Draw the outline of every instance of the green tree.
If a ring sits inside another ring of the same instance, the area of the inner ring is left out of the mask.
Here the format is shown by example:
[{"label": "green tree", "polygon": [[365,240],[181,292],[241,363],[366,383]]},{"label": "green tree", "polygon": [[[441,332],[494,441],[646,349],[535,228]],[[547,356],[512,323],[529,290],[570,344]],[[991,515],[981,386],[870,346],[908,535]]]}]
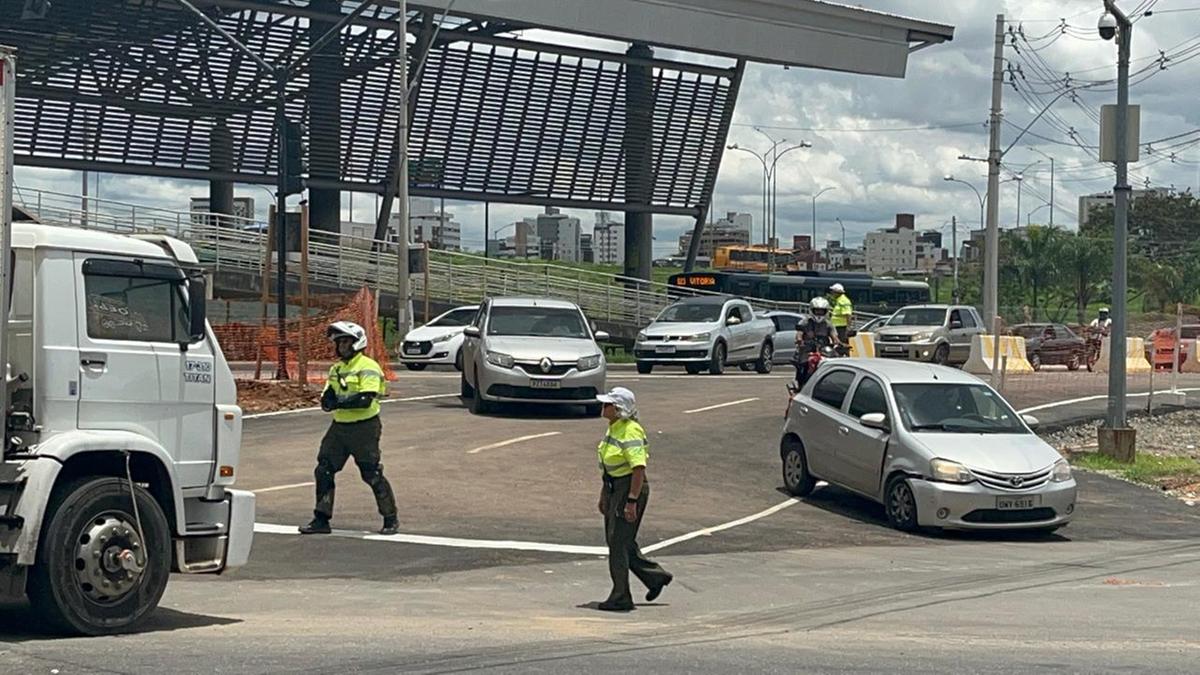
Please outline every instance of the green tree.
[{"label": "green tree", "polygon": [[1064,294],[1070,299],[1076,310],[1076,319],[1079,324],[1085,324],[1088,306],[1100,297],[1104,289],[1108,287],[1111,267],[1111,240],[1088,237],[1082,234],[1064,235],[1056,264],[1062,272],[1062,283]]},{"label": "green tree", "polygon": [[[1153,260],[1174,255],[1179,246],[1189,245],[1195,241],[1200,227],[1200,201],[1190,193],[1163,194],[1152,192],[1140,196],[1131,202],[1129,218],[1129,239],[1131,252],[1143,255]],[[1114,216],[1112,204],[1091,209],[1087,223],[1080,231],[1087,236],[1112,239]]]},{"label": "green tree", "polygon": [[1045,300],[1049,299],[1047,292],[1052,289],[1061,275],[1061,268],[1058,264],[1065,235],[1061,230],[1046,226],[1035,225],[1019,230],[1004,231],[1001,240],[1001,267],[1000,274],[1003,290],[1009,304],[1027,304],[1032,308],[1035,316],[1041,314]]}]

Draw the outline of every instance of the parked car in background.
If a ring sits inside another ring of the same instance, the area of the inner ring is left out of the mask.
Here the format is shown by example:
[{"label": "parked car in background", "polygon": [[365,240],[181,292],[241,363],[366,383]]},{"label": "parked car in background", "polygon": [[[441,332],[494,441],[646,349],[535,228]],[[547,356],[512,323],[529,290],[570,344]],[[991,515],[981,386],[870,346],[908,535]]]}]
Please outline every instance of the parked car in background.
[{"label": "parked car in background", "polygon": [[656,365],[683,365],[689,374],[697,374],[706,369],[713,375],[722,374],[726,366],[751,363],[759,373],[771,373],[774,360],[774,342],[775,324],[769,319],[756,317],[750,304],[745,300],[723,296],[712,296],[683,299],[665,308],[655,320],[637,335],[634,352],[638,373],[649,374]]},{"label": "parked car in background", "polygon": [[955,529],[991,529],[1018,528],[1051,531],[1069,522],[1076,508],[1076,486],[1068,461],[1033,432],[1038,420],[1017,414],[998,392],[976,377],[951,368],[876,359],[840,359],[825,361],[791,403],[780,448],[785,486],[795,496],[807,496],[821,479],[881,503],[892,526],[908,532],[923,527]]},{"label": "parked car in background", "polygon": [[1064,365],[1071,371],[1075,371],[1087,362],[1087,343],[1085,339],[1076,334],[1063,324],[1039,323],[1017,324],[1012,327],[1012,334],[1025,339],[1027,358],[1034,370],[1039,370],[1045,365]]},{"label": "parked car in background", "polygon": [[607,333],[595,332],[578,306],[568,301],[534,298],[498,298],[485,300],[473,320],[464,330],[463,369],[460,386],[462,398],[468,402],[472,414],[487,413],[497,402],[584,405],[589,416],[598,416],[602,410],[596,396],[606,390],[606,362],[598,342],[609,339]]},{"label": "parked car in background", "polygon": [[[774,324],[775,332],[773,341],[774,349],[774,363],[779,364],[786,364],[791,363],[796,351],[795,343],[798,324],[807,317],[799,313],[784,311],[767,311],[758,313],[760,317],[768,319]],[[743,364],[743,370],[749,370],[753,364]]]},{"label": "parked car in background", "polygon": [[[1191,358],[1191,354],[1196,342],[1200,337],[1200,324],[1183,324],[1181,328],[1182,342],[1179,346],[1179,361],[1180,367]],[[1145,351],[1147,360],[1155,364],[1154,353],[1154,342],[1156,335],[1174,336],[1175,331],[1174,327],[1159,329],[1150,334],[1145,341]]]},{"label": "parked car in background", "polygon": [[872,319],[867,322],[861,327],[858,330],[859,333],[874,332],[881,328],[885,327],[893,315],[887,315],[885,316],[879,316]]},{"label": "parked car in background", "polygon": [[904,307],[888,319],[887,325],[876,330],[876,355],[882,358],[892,358],[930,362],[944,365],[965,363],[969,356],[972,338],[986,332],[981,318],[973,307],[960,305],[927,304]]},{"label": "parked car in background", "polygon": [[424,325],[409,332],[403,340],[400,352],[400,361],[410,370],[422,370],[431,365],[454,365],[458,371],[462,371],[461,348],[464,339],[463,331],[478,312],[478,306],[463,306],[451,310],[435,318]]}]

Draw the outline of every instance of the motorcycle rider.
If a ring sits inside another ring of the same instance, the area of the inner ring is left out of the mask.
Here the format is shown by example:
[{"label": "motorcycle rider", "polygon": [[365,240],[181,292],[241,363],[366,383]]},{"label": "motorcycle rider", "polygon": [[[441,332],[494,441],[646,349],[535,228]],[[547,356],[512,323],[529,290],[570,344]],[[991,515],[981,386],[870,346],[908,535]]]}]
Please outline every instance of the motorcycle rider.
[{"label": "motorcycle rider", "polygon": [[811,300],[809,317],[798,323],[796,330],[796,349],[795,354],[796,382],[798,387],[802,387],[808,379],[808,355],[828,344],[840,346],[841,342],[837,333],[830,320],[830,302],[821,296]]},{"label": "motorcycle rider", "polygon": [[1104,335],[1108,335],[1111,328],[1112,321],[1108,307],[1102,307],[1098,313],[1100,315],[1089,324],[1090,329],[1101,331]]}]

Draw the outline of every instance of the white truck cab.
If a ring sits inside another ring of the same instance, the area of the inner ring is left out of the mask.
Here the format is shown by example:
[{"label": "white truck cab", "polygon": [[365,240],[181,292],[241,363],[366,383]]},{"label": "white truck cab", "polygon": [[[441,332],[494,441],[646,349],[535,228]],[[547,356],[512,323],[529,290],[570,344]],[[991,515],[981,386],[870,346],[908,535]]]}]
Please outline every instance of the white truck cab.
[{"label": "white truck cab", "polygon": [[10,308],[7,329],[1,336],[9,360],[7,428],[0,471],[0,600],[27,594],[34,608],[54,627],[73,633],[104,634],[131,629],[157,606],[170,572],[217,573],[245,564],[252,544],[254,493],[231,489],[237,476],[242,420],[232,373],[205,318],[206,282],[191,247],[181,241],[158,235],[128,236],[15,222],[12,226]]}]

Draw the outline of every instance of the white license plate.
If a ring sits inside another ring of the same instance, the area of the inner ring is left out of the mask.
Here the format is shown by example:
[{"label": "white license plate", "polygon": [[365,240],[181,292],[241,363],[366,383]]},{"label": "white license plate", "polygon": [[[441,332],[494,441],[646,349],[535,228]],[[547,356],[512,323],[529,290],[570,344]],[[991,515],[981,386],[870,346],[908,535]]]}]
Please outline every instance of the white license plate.
[{"label": "white license plate", "polygon": [[883,346],[882,351],[886,353],[904,353],[906,350],[906,348],[901,346]]},{"label": "white license plate", "polygon": [[405,348],[405,354],[415,355],[419,355],[421,352],[420,346],[410,346]]},{"label": "white license plate", "polygon": [[562,386],[560,380],[544,379],[530,379],[530,387],[536,389],[558,389]]},{"label": "white license plate", "polygon": [[1029,495],[1017,497],[996,497],[996,506],[997,510],[1025,510],[1035,508],[1041,505],[1041,495]]},{"label": "white license plate", "polygon": [[663,354],[674,354],[676,351],[676,345],[657,345],[655,349],[656,353]]}]

